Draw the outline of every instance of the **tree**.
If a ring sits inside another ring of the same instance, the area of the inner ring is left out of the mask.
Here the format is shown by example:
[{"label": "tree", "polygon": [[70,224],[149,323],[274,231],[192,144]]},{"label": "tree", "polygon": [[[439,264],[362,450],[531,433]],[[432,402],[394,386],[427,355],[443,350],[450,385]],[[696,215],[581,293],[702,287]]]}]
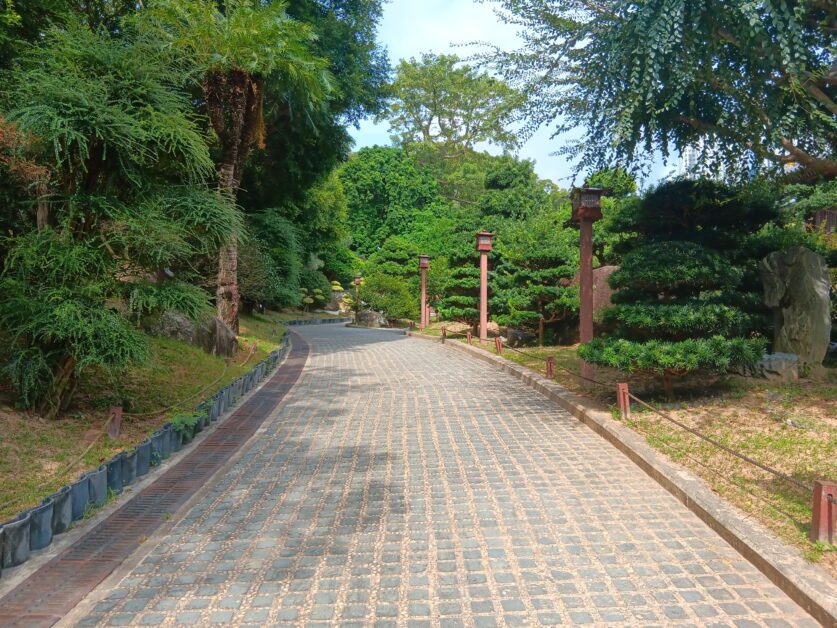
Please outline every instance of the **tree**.
[{"label": "tree", "polygon": [[446,211],[448,205],[440,195],[436,181],[399,148],[372,147],[359,150],[341,170],[340,175],[348,208],[348,225],[353,239],[352,248],[361,255],[366,256],[377,250],[390,235],[400,235],[408,233],[416,223],[428,220]]},{"label": "tree", "polygon": [[668,397],[672,396],[672,377],[699,370],[722,373],[734,365],[754,363],[760,358],[765,344],[764,339],[752,335],[761,328],[758,288],[747,281],[747,260],[741,257],[744,240],[776,216],[775,204],[713,182],[684,180],[661,185],[646,196],[635,210],[622,217],[623,224],[638,235],[624,245],[631,247],[623,257],[621,268],[610,276],[610,284],[615,290],[614,305],[603,312],[602,319],[609,333],[581,346],[577,352],[585,361],[626,371],[645,371],[661,375]]},{"label": "tree", "polygon": [[239,193],[239,201],[247,212],[255,212],[267,207],[282,209],[290,206],[301,207],[309,189],[314,187],[348,159],[353,141],[346,128],[347,124],[357,125],[362,118],[382,111],[390,70],[386,50],[377,43],[376,33],[381,14],[382,0],[288,0],[288,15],[310,26],[315,38],[309,45],[313,53],[327,61],[334,86],[330,99],[314,109],[307,107],[304,98],[298,103],[295,93],[289,93],[283,82],[269,78],[266,84],[267,100],[273,104],[264,111],[266,132],[263,149],[252,154]]},{"label": "tree", "polygon": [[392,101],[388,110],[379,118],[388,120],[395,139],[403,146],[415,143],[435,142],[445,144],[454,153],[473,148],[477,143],[488,142],[509,150],[517,146],[518,136],[506,129],[521,103],[520,95],[503,82],[462,62],[456,55],[423,54],[421,59],[402,60],[396,70],[396,77],[392,85]]},{"label": "tree", "polygon": [[837,177],[837,112],[833,36],[837,15],[835,4],[818,0],[794,3],[772,0],[754,3],[747,0],[688,0],[623,2],[619,0],[499,0],[505,21],[516,25],[525,45],[515,52],[489,51],[482,58],[518,89],[530,96],[525,113],[529,129],[556,122],[557,134],[578,126],[586,129],[584,137],[565,146],[565,155],[581,154],[578,169],[608,167],[618,164],[629,167],[639,154],[650,158],[656,148],[667,156],[672,148],[701,147],[703,161],[718,171],[725,170],[728,175],[748,173],[768,160],[777,170],[793,161],[803,167],[802,176]]},{"label": "tree", "polygon": [[0,325],[10,341],[3,370],[17,388],[24,406],[36,406],[43,415],[53,416],[70,402],[80,374],[94,365],[112,373],[146,356],[145,342],[132,323],[151,312],[175,308],[195,318],[208,308],[206,294],[190,282],[188,270],[199,257],[216,252],[229,232],[242,227],[234,205],[203,186],[214,167],[187,95],[179,89],[183,76],[161,51],[157,41],[124,26],[118,37],[71,21],[66,27],[49,29],[20,59],[12,75],[9,118],[24,136],[39,138],[32,158],[49,169],[50,201],[47,213],[23,222],[9,240],[0,287]]},{"label": "tree", "polygon": [[[218,178],[221,191],[234,197],[239,187],[252,146],[263,146],[264,138],[263,118],[265,83],[269,76],[282,84],[284,89],[294,93],[304,109],[314,109],[329,96],[332,88],[326,61],[311,54],[312,33],[308,26],[288,17],[285,3],[278,1],[264,4],[250,0],[228,0],[221,9],[214,3],[201,0],[155,0],[141,16],[143,25],[168,42],[176,55],[183,56],[197,71],[208,116],[219,143]],[[230,233],[227,244],[220,253],[216,299],[219,317],[234,330],[238,331],[239,291],[237,277],[237,233]]]},{"label": "tree", "polygon": [[497,238],[497,247],[502,260],[495,273],[497,288],[496,296],[492,302],[492,309],[499,313],[495,318],[498,324],[536,330],[540,346],[544,344],[546,326],[574,315],[578,312],[578,288],[568,285],[578,269],[578,251],[577,236],[573,230],[563,226],[563,215],[550,211],[543,211],[525,221],[509,221],[503,226],[502,235]]}]

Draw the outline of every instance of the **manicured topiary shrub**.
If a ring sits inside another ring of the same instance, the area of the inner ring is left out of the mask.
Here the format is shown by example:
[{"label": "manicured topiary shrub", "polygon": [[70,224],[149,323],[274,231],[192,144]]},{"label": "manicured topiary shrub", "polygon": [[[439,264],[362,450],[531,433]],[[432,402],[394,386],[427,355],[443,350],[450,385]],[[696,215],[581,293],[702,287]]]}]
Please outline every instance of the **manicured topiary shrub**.
[{"label": "manicured topiary shrub", "polygon": [[588,362],[629,372],[642,371],[661,375],[668,396],[672,397],[672,378],[696,371],[726,372],[732,366],[755,363],[763,353],[766,342],[760,331],[764,328],[763,308],[757,286],[749,280],[749,261],[743,253],[745,240],[775,216],[775,206],[761,196],[735,191],[715,182],[683,180],[661,185],[620,218],[621,228],[639,234],[628,243],[621,268],[610,277],[611,286],[618,290],[613,297],[614,305],[603,312],[601,318],[606,334],[579,347],[579,355]]}]

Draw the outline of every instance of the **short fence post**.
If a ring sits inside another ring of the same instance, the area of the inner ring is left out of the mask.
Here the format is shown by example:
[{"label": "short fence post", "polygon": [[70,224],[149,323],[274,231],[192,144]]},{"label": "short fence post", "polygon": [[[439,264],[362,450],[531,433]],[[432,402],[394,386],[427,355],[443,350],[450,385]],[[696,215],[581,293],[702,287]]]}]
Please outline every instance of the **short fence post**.
[{"label": "short fence post", "polygon": [[444,344],[446,339],[446,327],[442,327],[441,330],[441,343]]},{"label": "short fence post", "polygon": [[550,379],[554,378],[554,357],[549,355],[546,359],[546,378]]},{"label": "short fence post", "polygon": [[809,538],[811,542],[821,542],[835,543],[835,527],[837,527],[837,481],[823,480],[814,481],[814,489],[812,513],[812,521]]},{"label": "short fence post", "polygon": [[627,383],[617,383],[617,390],[616,394],[617,400],[617,405],[619,409],[621,418],[623,419],[629,419],[631,415],[630,412],[630,401],[628,385]]},{"label": "short fence post", "polygon": [[501,337],[497,336],[496,338],[495,336],[495,344],[496,350],[498,355],[501,355],[503,350],[503,346]]},{"label": "short fence post", "polygon": [[470,345],[472,344],[472,335],[471,331],[467,331],[466,334],[467,343]]}]

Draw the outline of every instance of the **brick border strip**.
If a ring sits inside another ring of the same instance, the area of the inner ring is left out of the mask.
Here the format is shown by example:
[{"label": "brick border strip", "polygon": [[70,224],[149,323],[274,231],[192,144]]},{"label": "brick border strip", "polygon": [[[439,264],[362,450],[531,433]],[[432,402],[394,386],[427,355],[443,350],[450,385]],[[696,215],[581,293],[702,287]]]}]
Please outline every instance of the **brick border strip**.
[{"label": "brick border strip", "polygon": [[0,600],[0,626],[51,626],[60,620],[115,570],[153,534],[208,481],[222,468],[229,458],[249,440],[270,413],[296,383],[307,361],[310,346],[294,333],[291,350],[285,362],[264,385],[232,412],[230,416],[181,460],[70,546],[35,572]]},{"label": "brick border strip", "polygon": [[[685,469],[665,459],[637,433],[613,420],[608,413],[585,406],[584,400],[567,389],[513,362],[461,342],[449,342],[445,344],[501,369],[563,408],[617,448],[695,514],[823,626],[837,626],[837,582],[822,570],[806,562],[794,550],[778,540],[762,525],[746,519],[739,510],[713,494],[701,480]],[[408,336],[424,340],[441,341],[439,337],[411,332]]]}]

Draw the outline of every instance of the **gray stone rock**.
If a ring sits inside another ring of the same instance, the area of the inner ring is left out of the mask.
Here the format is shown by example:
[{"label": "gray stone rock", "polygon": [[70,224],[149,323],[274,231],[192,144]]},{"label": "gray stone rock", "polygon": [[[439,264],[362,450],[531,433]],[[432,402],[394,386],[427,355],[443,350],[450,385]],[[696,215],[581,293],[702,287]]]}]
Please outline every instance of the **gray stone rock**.
[{"label": "gray stone rock", "polygon": [[756,368],[759,375],[771,381],[786,382],[797,381],[799,376],[799,358],[796,354],[782,353],[767,354],[760,360]]},{"label": "gray stone rock", "polygon": [[362,311],[358,314],[357,321],[357,325],[370,326],[387,326],[387,319],[382,313],[370,310]]},{"label": "gray stone rock", "polygon": [[141,325],[148,334],[171,338],[183,341],[202,348],[206,353],[227,357],[234,355],[237,348],[236,334],[217,317],[208,317],[197,325],[188,317],[178,312],[168,311],[158,315],[146,318]]},{"label": "gray stone rock", "polygon": [[515,329],[508,329],[506,334],[507,340],[503,341],[511,347],[518,347],[531,346],[537,342],[537,337],[536,335],[523,330]]},{"label": "gray stone rock", "polygon": [[143,320],[142,324],[143,330],[152,335],[165,337],[179,340],[191,343],[194,338],[196,330],[194,322],[188,317],[183,314],[173,311],[168,311],[161,314],[150,316]]},{"label": "gray stone rock", "polygon": [[773,350],[778,353],[792,353],[798,355],[800,364],[815,369],[819,368],[825,356],[830,339],[831,330],[828,269],[823,258],[804,247],[793,247],[786,250],[772,253],[763,259],[760,265],[760,271],[765,293],[765,303],[774,310],[775,324]]},{"label": "gray stone rock", "polygon": [[215,355],[226,357],[234,355],[238,347],[236,335],[220,318],[213,316],[204,320],[201,325],[197,328],[193,343],[194,344],[201,347],[205,352]]}]

